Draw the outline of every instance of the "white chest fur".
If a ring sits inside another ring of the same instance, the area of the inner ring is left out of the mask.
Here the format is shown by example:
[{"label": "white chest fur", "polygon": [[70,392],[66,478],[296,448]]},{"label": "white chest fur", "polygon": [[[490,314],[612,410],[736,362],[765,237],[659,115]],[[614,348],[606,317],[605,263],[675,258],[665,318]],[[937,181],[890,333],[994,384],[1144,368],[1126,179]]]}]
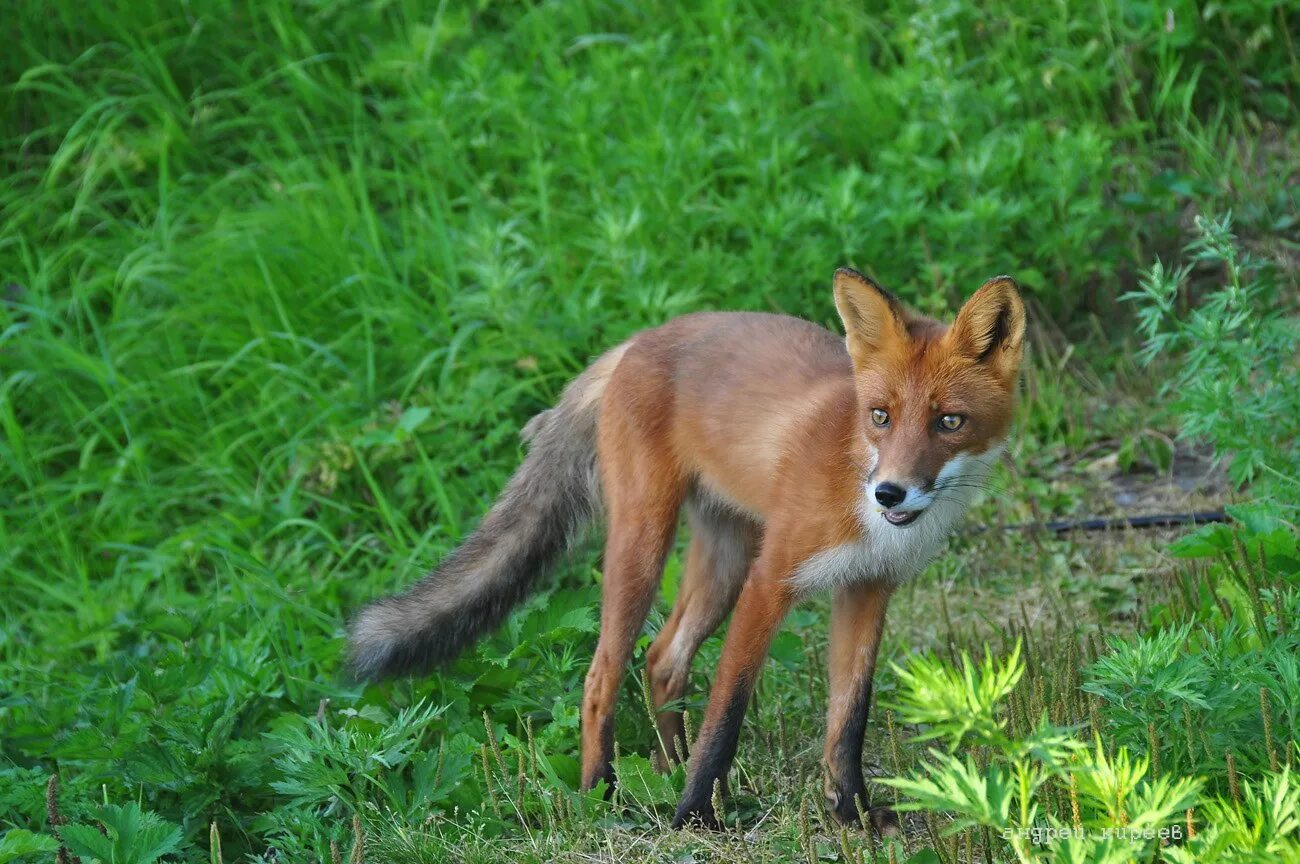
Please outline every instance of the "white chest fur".
[{"label": "white chest fur", "polygon": [[799,591],[814,592],[863,581],[886,580],[900,583],[920,573],[944,547],[947,540],[970,504],[975,492],[985,481],[1001,451],[1000,445],[978,455],[960,454],[944,465],[934,484],[939,491],[929,494],[929,502],[921,516],[909,526],[897,527],[885,520],[877,506],[869,498],[865,487],[857,510],[862,532],[858,541],[825,549],[806,559],[797,569],[791,580]]}]

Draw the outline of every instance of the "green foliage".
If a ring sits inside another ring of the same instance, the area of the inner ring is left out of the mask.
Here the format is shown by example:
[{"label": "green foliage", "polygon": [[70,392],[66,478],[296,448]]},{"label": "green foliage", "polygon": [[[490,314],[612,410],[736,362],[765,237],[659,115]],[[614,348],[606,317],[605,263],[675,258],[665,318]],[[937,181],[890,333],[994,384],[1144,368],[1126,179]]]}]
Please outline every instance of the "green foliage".
[{"label": "green foliage", "polygon": [[[436,706],[416,704],[398,713],[393,719],[372,706],[344,718],[335,729],[324,719],[287,718],[268,734],[272,752],[278,753],[274,766],[281,779],[272,783],[273,788],[284,796],[290,806],[342,806],[350,813],[359,809],[374,794],[384,806],[410,812],[412,800],[426,802],[435,790],[432,785],[441,752],[436,748],[420,752],[422,735],[441,712]],[[414,787],[408,789],[390,774],[418,757],[413,770]]]},{"label": "green foliage", "polygon": [[25,829],[14,828],[7,831],[0,839],[0,864],[5,864],[27,856],[31,856],[41,853],[52,853],[57,851],[58,843],[51,837],[34,833]]},{"label": "green foliage", "polygon": [[1293,839],[1300,834],[1300,791],[1289,768],[1280,774],[1268,777],[1260,784],[1245,783],[1242,789],[1242,801],[1239,805],[1220,800],[1210,802],[1203,811],[1206,824],[1199,843],[1193,848],[1173,849],[1166,851],[1170,861],[1186,864],[1205,861],[1232,862],[1295,861],[1300,854]]},{"label": "green foliage", "polygon": [[639,812],[656,812],[666,817],[672,816],[684,787],[685,775],[684,766],[677,766],[670,775],[656,772],[651,761],[642,756],[624,756],[615,761],[615,770],[619,785],[618,794],[635,803]]},{"label": "green foliage", "polygon": [[[1286,860],[1300,853],[1300,819],[1289,770],[1267,775],[1259,792],[1246,788],[1239,803],[1227,797],[1202,798],[1203,778],[1156,772],[1147,756],[1135,756],[1126,745],[1109,754],[1098,738],[1090,748],[1043,719],[1032,736],[1016,739],[985,723],[989,706],[974,696],[978,693],[1000,693],[999,702],[1011,692],[1000,683],[1024,673],[1018,650],[1001,668],[987,662],[977,667],[964,657],[959,676],[916,674],[902,677],[905,692],[899,707],[905,721],[922,724],[932,716],[949,725],[959,722],[950,706],[964,706],[968,717],[960,725],[973,731],[959,741],[985,757],[982,762],[970,755],[961,758],[949,752],[933,751],[916,776],[880,780],[908,796],[899,809],[940,811],[950,814],[949,833],[980,826],[997,832],[1017,860],[1095,862],[1147,860],[1166,838],[1178,843],[1169,860]],[[1201,805],[1208,826],[1193,836],[1183,826],[1184,815]],[[1068,789],[1073,809],[1064,812],[1049,805]],[[923,668],[934,662],[922,659],[913,664]],[[936,737],[923,730],[919,739]]]},{"label": "green foliage", "polygon": [[[1147,363],[1157,358],[1175,361],[1174,372],[1159,389],[1169,415],[1177,418],[1182,436],[1211,444],[1217,452],[1230,458],[1229,474],[1237,484],[1253,483],[1260,494],[1272,489],[1295,499],[1300,491],[1300,389],[1293,385],[1300,372],[1300,327],[1293,309],[1282,303],[1284,279],[1274,262],[1242,249],[1233,234],[1231,216],[1216,220],[1197,216],[1197,236],[1187,248],[1192,263],[1171,270],[1158,261],[1142,279],[1140,290],[1122,297],[1138,304],[1138,325],[1146,341],[1141,356]],[[1186,312],[1189,277],[1207,272],[1216,285],[1205,290],[1194,308]]]},{"label": "green foliage", "polygon": [[933,656],[913,659],[907,667],[894,666],[894,671],[903,687],[897,708],[909,722],[928,725],[930,729],[918,736],[918,740],[945,739],[950,747],[956,746],[969,735],[982,740],[1001,740],[1002,723],[996,716],[996,707],[1009,694],[1021,677],[1020,648],[1019,643],[1006,663],[995,667],[994,659],[987,650],[979,666],[975,666],[967,653],[963,652],[961,670],[957,669]]},{"label": "green foliage", "polygon": [[[1162,752],[1162,765],[1171,770],[1193,773],[1220,762],[1226,749],[1236,750],[1244,768],[1252,770],[1268,767],[1269,756],[1262,746],[1242,748],[1243,742],[1263,743],[1264,731],[1260,705],[1260,688],[1267,688],[1279,742],[1299,739],[1300,693],[1297,689],[1300,643],[1293,634],[1269,640],[1261,646],[1235,626],[1198,625],[1194,637],[1188,627],[1158,631],[1153,638],[1112,639],[1107,650],[1089,670],[1084,689],[1105,698],[1115,739],[1135,747],[1145,746],[1153,723]],[[1184,640],[1169,645],[1169,651],[1153,655],[1149,650],[1151,641],[1171,642],[1173,638]]]},{"label": "green foliage", "polygon": [[59,831],[62,844],[74,855],[105,864],[151,864],[180,849],[182,837],[181,828],[162,819],[154,813],[142,810],[137,804],[132,803],[122,806],[107,804],[96,808],[93,814],[99,825],[75,824],[62,826]]}]

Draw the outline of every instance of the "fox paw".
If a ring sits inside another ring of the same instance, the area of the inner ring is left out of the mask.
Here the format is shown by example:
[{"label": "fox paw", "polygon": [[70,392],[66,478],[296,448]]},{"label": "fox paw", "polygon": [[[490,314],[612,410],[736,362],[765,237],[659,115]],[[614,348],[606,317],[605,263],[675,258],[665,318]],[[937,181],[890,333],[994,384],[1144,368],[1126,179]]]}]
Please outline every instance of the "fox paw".
[{"label": "fox paw", "polygon": [[722,826],[718,819],[712,804],[708,802],[700,805],[690,805],[684,800],[679,806],[671,824],[673,829],[690,828],[696,828],[713,831],[720,830]]},{"label": "fox paw", "polygon": [[[899,818],[893,810],[886,806],[864,806],[864,798],[857,794],[830,795],[829,803],[831,811],[839,823],[871,828],[879,835],[887,837],[901,836],[902,830]],[[863,814],[870,825],[863,825]]]}]

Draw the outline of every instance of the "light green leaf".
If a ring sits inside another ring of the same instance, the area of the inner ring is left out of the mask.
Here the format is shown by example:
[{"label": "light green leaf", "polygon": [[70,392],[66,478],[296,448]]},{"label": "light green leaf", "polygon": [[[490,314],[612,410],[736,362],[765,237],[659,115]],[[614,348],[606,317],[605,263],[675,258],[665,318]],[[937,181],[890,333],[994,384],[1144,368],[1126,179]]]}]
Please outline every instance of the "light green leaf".
[{"label": "light green leaf", "polygon": [[0,864],[6,864],[24,856],[40,853],[48,853],[57,851],[59,844],[54,838],[43,834],[37,834],[25,829],[14,828],[7,831],[0,840]]}]

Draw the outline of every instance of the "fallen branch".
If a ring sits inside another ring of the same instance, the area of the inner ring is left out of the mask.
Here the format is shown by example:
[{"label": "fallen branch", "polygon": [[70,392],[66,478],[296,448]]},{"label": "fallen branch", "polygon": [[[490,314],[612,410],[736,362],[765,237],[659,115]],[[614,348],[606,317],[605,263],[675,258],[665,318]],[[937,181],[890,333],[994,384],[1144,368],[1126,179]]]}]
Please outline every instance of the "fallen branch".
[{"label": "fallen branch", "polygon": [[[1097,517],[1081,519],[1018,523],[999,527],[1004,531],[1045,531],[1059,534],[1074,531],[1110,531],[1114,530],[1156,528],[1188,524],[1193,525],[1228,522],[1230,517],[1222,510],[1179,513],[1126,516],[1116,517]],[[980,528],[970,533],[981,533],[990,528]]]}]

